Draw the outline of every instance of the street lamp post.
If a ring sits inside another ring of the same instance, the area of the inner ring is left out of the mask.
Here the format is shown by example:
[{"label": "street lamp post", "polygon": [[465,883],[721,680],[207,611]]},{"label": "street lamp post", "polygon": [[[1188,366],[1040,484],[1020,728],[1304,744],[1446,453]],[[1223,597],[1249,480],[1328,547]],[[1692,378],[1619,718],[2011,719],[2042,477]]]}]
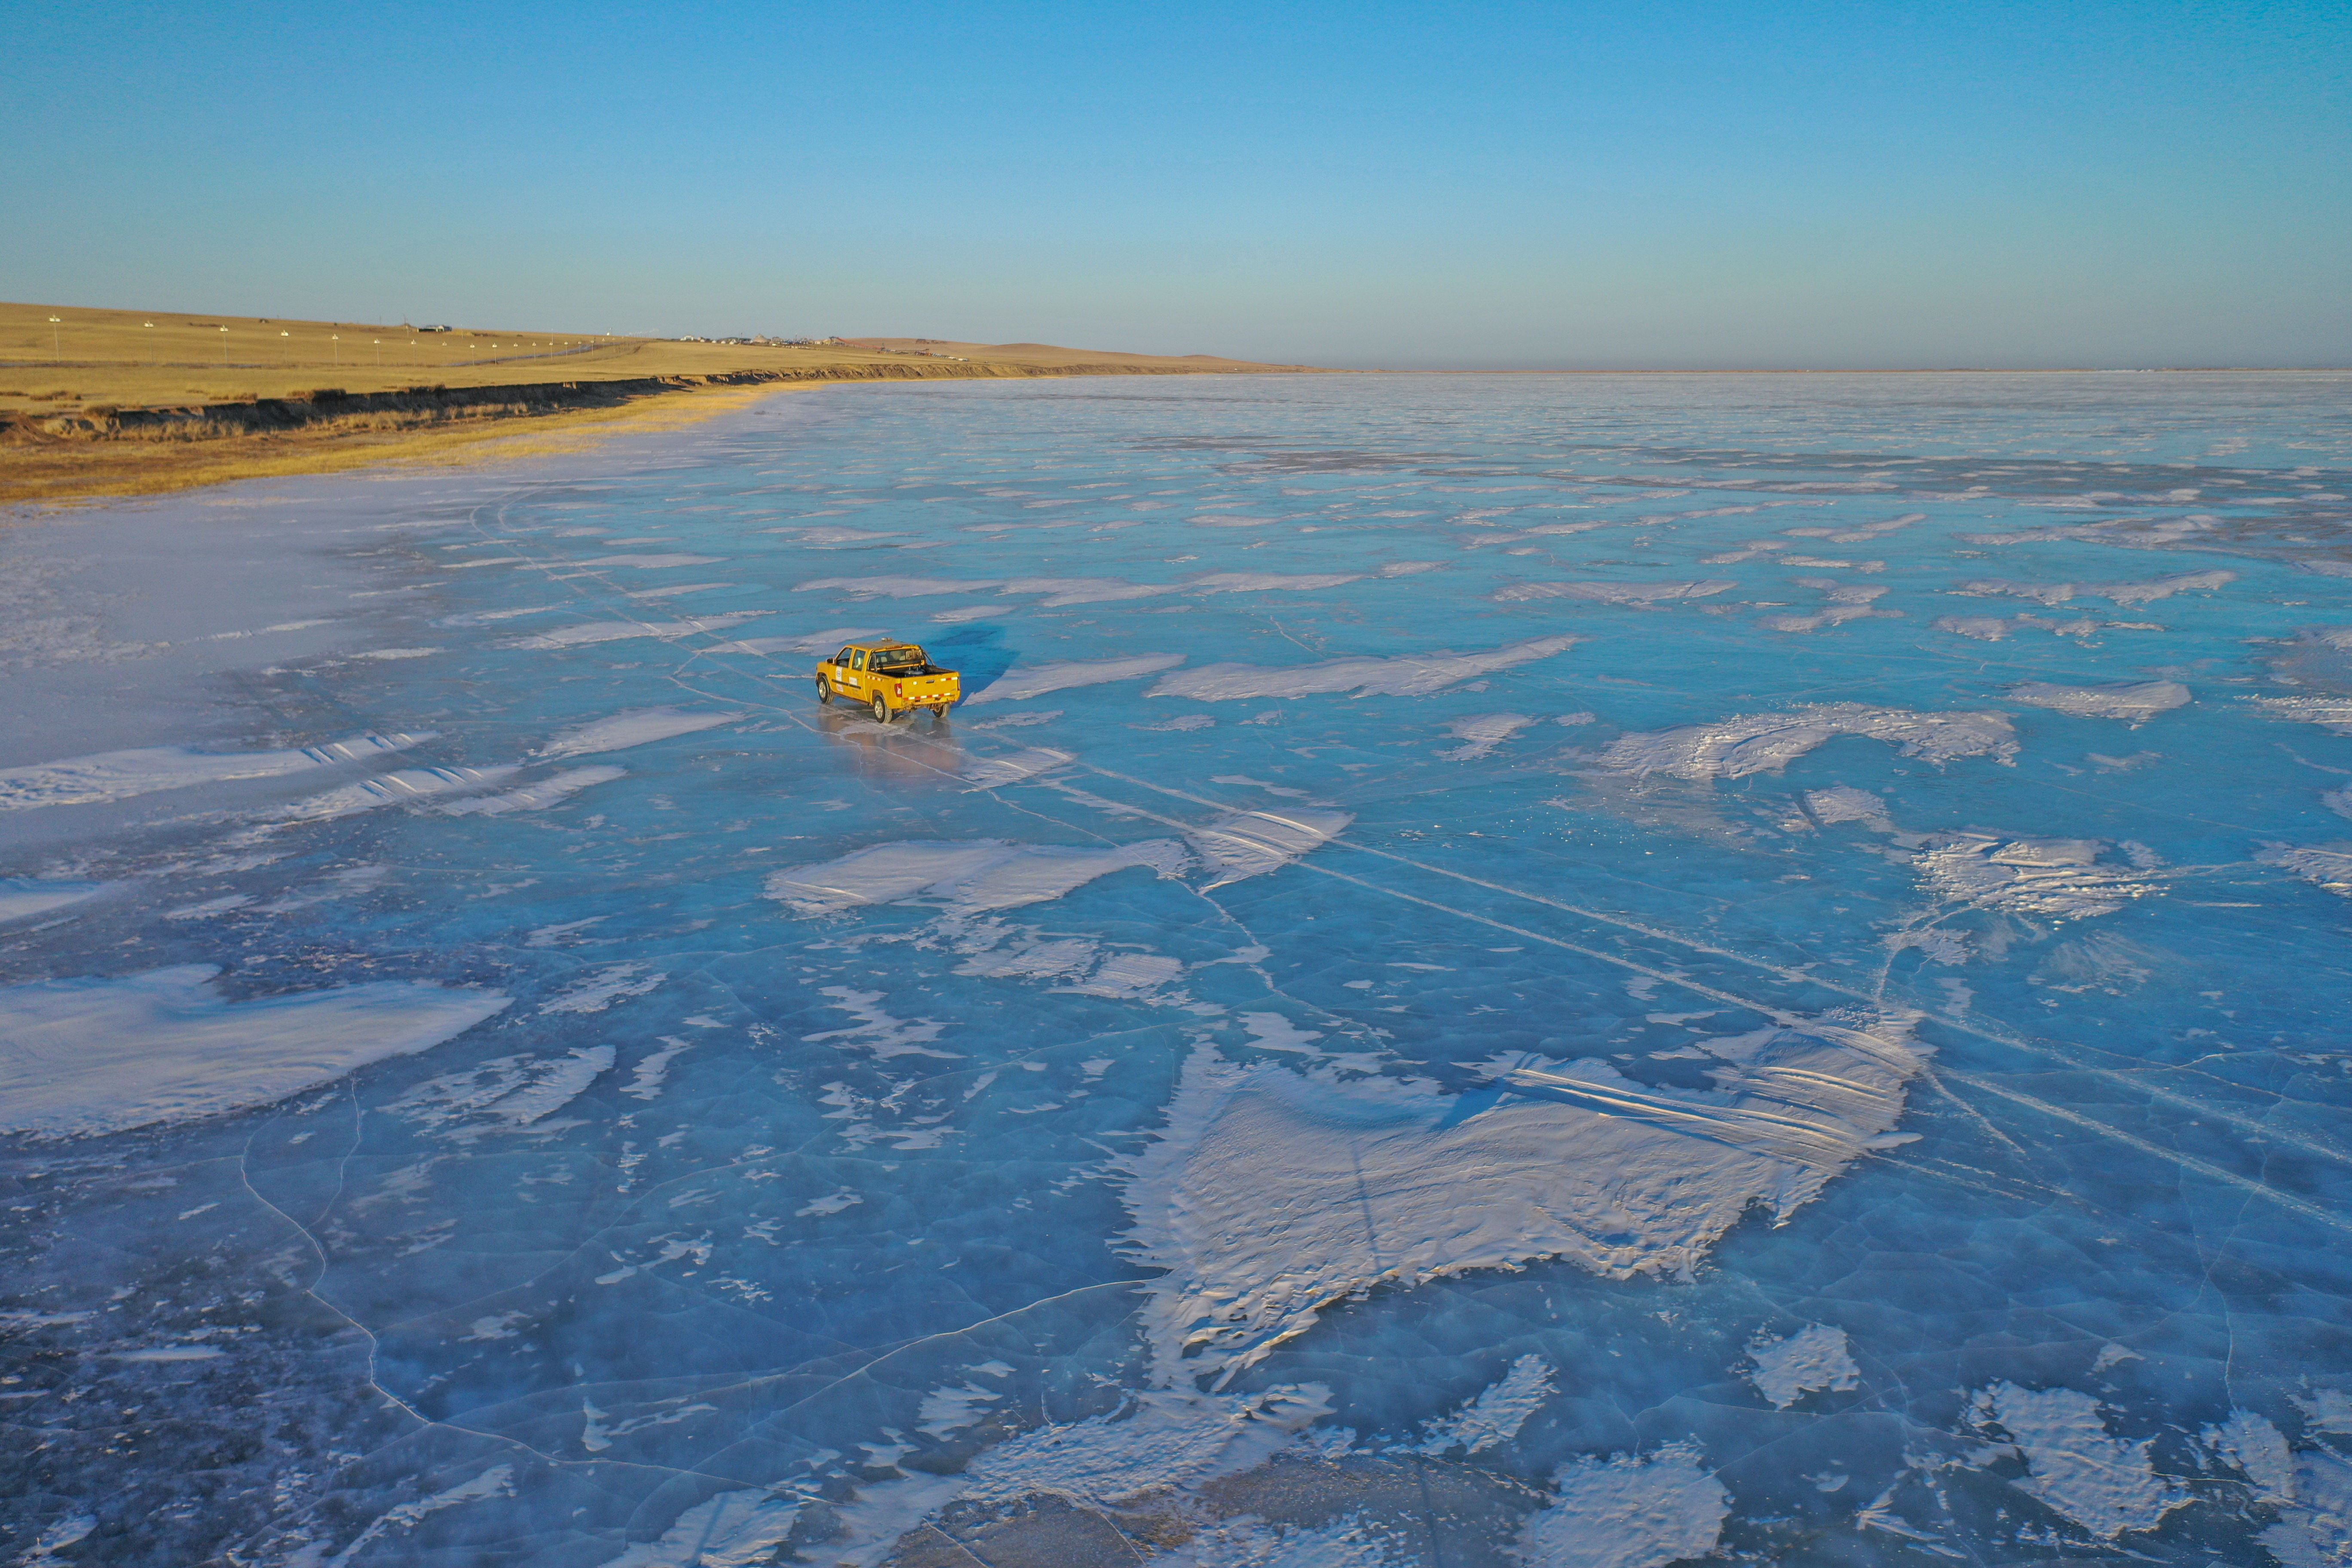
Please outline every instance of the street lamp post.
[{"label": "street lamp post", "polygon": [[223,338],[224,362],[224,368],[227,367],[229,363],[229,345],[227,340],[227,334],[229,330],[225,324],[217,328]]},{"label": "street lamp post", "polygon": [[47,319],[53,327],[53,351],[57,358],[62,358],[60,330],[58,326],[61,318],[52,316]]},{"label": "street lamp post", "polygon": [[[151,348],[151,368],[159,363],[159,352],[156,348],[155,341],[151,337],[149,341]],[[147,329],[153,329],[154,323],[151,321],[143,322],[143,326]]]},{"label": "street lamp post", "polygon": [[331,345],[336,345],[330,348],[333,364],[338,367],[340,366],[339,335],[331,334]]}]

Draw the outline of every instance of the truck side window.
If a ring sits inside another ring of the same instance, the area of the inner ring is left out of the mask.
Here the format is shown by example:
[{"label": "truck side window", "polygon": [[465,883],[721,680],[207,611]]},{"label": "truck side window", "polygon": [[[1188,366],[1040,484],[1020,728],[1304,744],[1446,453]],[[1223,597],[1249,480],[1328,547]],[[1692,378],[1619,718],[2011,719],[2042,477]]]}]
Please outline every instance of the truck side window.
[{"label": "truck side window", "polygon": [[832,662],[841,668],[848,668],[851,658],[851,650],[845,647],[835,655]]},{"label": "truck side window", "polygon": [[867,659],[867,651],[860,649],[855,652],[852,657],[852,669],[861,672],[866,671]]}]

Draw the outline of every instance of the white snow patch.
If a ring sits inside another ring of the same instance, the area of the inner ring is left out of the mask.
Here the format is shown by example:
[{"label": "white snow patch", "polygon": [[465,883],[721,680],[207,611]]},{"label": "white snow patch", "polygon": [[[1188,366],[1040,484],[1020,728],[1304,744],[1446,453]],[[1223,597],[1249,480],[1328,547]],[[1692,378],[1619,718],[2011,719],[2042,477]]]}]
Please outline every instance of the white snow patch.
[{"label": "white snow patch", "polygon": [[191,963],[120,978],[45,981],[0,990],[0,1130],[47,1137],[97,1133],[210,1115],[278,1100],[386,1058],[417,1054],[460,1034],[510,1005],[506,994],[414,982],[379,982],[229,1003],[215,988],[217,966]]},{"label": "white snow patch", "polygon": [[1842,785],[1806,793],[1804,799],[1806,807],[1819,823],[1827,826],[1853,821],[1864,822],[1884,829],[1888,824],[1887,809],[1880,797],[1862,790]]},{"label": "white snow patch", "polygon": [[611,1068],[615,1058],[615,1049],[609,1045],[572,1049],[566,1058],[555,1059],[537,1080],[499,1100],[488,1110],[511,1126],[525,1126],[541,1120],[567,1104],[587,1089],[596,1078]]},{"label": "white snow patch", "polygon": [[442,812],[457,816],[474,815],[495,816],[518,811],[538,810],[557,805],[581,790],[625,776],[627,770],[613,765],[598,765],[564,772],[518,788],[496,795],[459,800],[439,807]]},{"label": "white snow patch", "polygon": [[567,564],[577,567],[619,567],[639,569],[664,569],[689,565],[718,563],[727,558],[681,553],[661,554],[620,554],[576,560]]},{"label": "white snow patch", "polygon": [[107,890],[115,884],[27,879],[0,879],[0,923],[29,918],[77,903]]},{"label": "white snow patch", "polygon": [[98,1521],[93,1514],[82,1513],[68,1516],[53,1524],[35,1540],[26,1554],[17,1559],[17,1568],[37,1568],[58,1562],[56,1553],[84,1540],[96,1530]]},{"label": "white snow patch", "polygon": [[2340,897],[2352,897],[2352,853],[2337,848],[2271,845],[2260,850],[2252,857],[2255,862],[2280,868]]},{"label": "white snow patch", "polygon": [[1292,1441],[1294,1435],[1330,1410],[1328,1388],[1310,1384],[1276,1386],[1257,1394],[1228,1397],[1189,1391],[1153,1390],[1136,1393],[1120,1411],[1089,1420],[1031,1429],[982,1453],[969,1465],[965,1498],[982,1501],[1012,1500],[1031,1490],[1055,1490],[1108,1505],[1155,1487],[1189,1488],[1215,1478],[1253,1469]]},{"label": "white snow patch", "polygon": [[905,532],[870,531],[829,524],[794,525],[764,529],[760,532],[793,535],[802,543],[821,546],[863,543],[882,540],[906,538]]},{"label": "white snow patch", "polygon": [[2008,596],[2026,599],[2049,606],[2065,604],[2078,597],[2105,599],[2119,605],[2135,607],[2189,591],[2212,592],[2236,580],[2237,573],[2214,570],[2173,575],[2140,583],[2074,583],[2036,584],[2000,579],[1970,581],[1948,592],[1975,596]]},{"label": "white snow patch", "polygon": [[742,710],[724,712],[696,711],[666,707],[625,711],[568,730],[553,737],[537,754],[544,759],[555,759],[631,748],[738,721],[746,716]]},{"label": "white snow patch", "polygon": [[1006,581],[1000,587],[1001,594],[1034,594],[1047,595],[1040,601],[1041,606],[1048,608],[1162,595],[1181,591],[1182,584],[1143,584],[1113,578],[1028,578]]},{"label": "white snow patch", "polygon": [[1785,767],[1786,763],[1842,735],[1864,736],[1897,746],[1902,753],[1940,764],[1958,758],[1986,755],[2007,764],[2019,748],[2009,716],[1996,711],[1918,712],[1853,703],[1812,705],[1781,713],[1738,716],[1711,723],[1623,735],[1602,753],[1599,764],[1609,771],[1642,775],[1659,771],[1683,779],[1737,778]]},{"label": "white snow patch", "polygon": [[1664,1568],[1664,1564],[1707,1555],[1717,1545],[1730,1506],[1727,1491],[1704,1466],[1696,1447],[1676,1443],[1645,1456],[1616,1455],[1603,1462],[1589,1458],[1563,1467],[1554,1474],[1559,1500],[1529,1517],[1516,1540],[1517,1554],[1534,1568]]},{"label": "white snow patch", "polygon": [[2294,1474],[2294,1503],[2283,1510],[2279,1521],[2255,1539],[2285,1568],[2342,1568],[2352,1562],[2352,1463],[2322,1447],[2297,1456]]},{"label": "white snow patch", "polygon": [[1062,989],[1076,994],[1127,999],[1144,999],[1182,974],[1185,966],[1180,959],[1154,952],[1113,952],[1085,980]]},{"label": "white snow patch", "polygon": [[434,738],[431,732],[411,734],[365,734],[313,747],[259,752],[207,753],[183,747],[142,748],[93,754],[0,772],[0,812],[108,802],[200,784],[283,775],[396,752]]},{"label": "white snow patch", "polygon": [[618,1001],[650,993],[667,978],[666,972],[646,974],[646,964],[632,962],[610,965],[540,1006],[540,1014],[585,1014],[603,1011]]},{"label": "white snow patch", "polygon": [[1157,654],[1109,659],[1058,661],[1032,666],[1014,666],[989,685],[966,696],[965,704],[1007,700],[1023,700],[1070,688],[1129,680],[1168,670],[1184,662],[1182,654]]},{"label": "white snow patch", "polygon": [[635,1067],[632,1082],[621,1089],[620,1092],[643,1100],[650,1100],[660,1096],[671,1061],[689,1047],[688,1042],[675,1037],[658,1037],[664,1048],[641,1059]]},{"label": "white snow patch", "polygon": [[1471,1456],[1511,1440],[1542,1404],[1556,1394],[1552,1368],[1539,1356],[1529,1354],[1516,1359],[1503,1377],[1461,1406],[1425,1423],[1425,1438],[1413,1451],[1434,1457],[1458,1447]]},{"label": "white snow patch", "polygon": [[2011,700],[2077,716],[2124,719],[2137,724],[2191,701],[2190,689],[2176,681],[2158,681],[2084,686],[2069,686],[2040,682],[2021,683],[2008,688],[2004,695]]},{"label": "white snow patch", "polygon": [[1325,1037],[1320,1031],[1300,1029],[1282,1015],[1269,1012],[1241,1013],[1238,1020],[1252,1037],[1248,1044],[1257,1048],[1288,1052],[1311,1053],[1312,1042]]},{"label": "white snow patch", "polygon": [[2031,1392],[2003,1380],[1979,1392],[1973,1406],[1982,1421],[2003,1428],[2028,1464],[2030,1474],[2011,1483],[2095,1536],[2112,1541],[2127,1532],[2155,1529],[2168,1512],[2192,1500],[2192,1494],[2154,1473],[2149,1456],[2152,1438],[2133,1442],[2109,1435],[2095,1397],[2063,1387]]},{"label": "white snow patch", "polygon": [[2224,1423],[2206,1427],[2201,1435],[2208,1447],[2221,1459],[2239,1468],[2253,1485],[2257,1504],[2274,1504],[2292,1500],[2296,1494],[2294,1458],[2286,1438],[2270,1420],[2253,1412],[2235,1409]]},{"label": "white snow patch", "polygon": [[2309,1398],[2296,1397],[2294,1401],[2304,1412],[2312,1429],[2318,1432],[2337,1435],[2352,1435],[2352,1394],[2340,1389],[2319,1388],[2313,1391]]},{"label": "white snow patch", "polygon": [[1333,587],[1361,580],[1360,574],[1290,574],[1258,573],[1227,573],[1208,574],[1192,579],[1185,586],[1188,591],[1202,593],[1282,591],[1303,591]]},{"label": "white snow patch", "polygon": [[1522,602],[1549,598],[1570,598],[1625,605],[1645,605],[1712,596],[1739,585],[1736,580],[1710,579],[1692,581],[1645,583],[1593,582],[1531,582],[1514,584],[1497,591],[1491,596],[1500,602]]},{"label": "white snow patch", "polygon": [[830,1009],[850,1014],[858,1022],[849,1027],[804,1036],[803,1042],[835,1044],[836,1048],[859,1048],[872,1051],[877,1058],[886,1059],[901,1056],[918,1056],[943,1059],[962,1059],[959,1054],[934,1049],[931,1046],[946,1026],[928,1020],[903,1021],[893,1016],[879,1007],[884,993],[858,991],[846,986],[824,986],[820,993],[835,999]]},{"label": "white snow patch", "polygon": [[2012,621],[1996,616],[1945,616],[1938,617],[1931,623],[1932,628],[1977,640],[1994,642],[2004,640],[2012,629]]},{"label": "white snow patch", "polygon": [[1841,625],[1853,620],[1896,614],[1872,610],[1866,604],[1832,604],[1822,610],[1804,615],[1780,615],[1759,616],[1756,625],[1768,630],[1795,633],[1811,633],[1825,626]]},{"label": "white snow patch", "polygon": [[971,1426],[989,1413],[985,1407],[1002,1398],[1002,1392],[982,1388],[968,1381],[960,1386],[935,1390],[926,1395],[919,1409],[917,1430],[934,1437],[943,1437]]},{"label": "white snow patch", "polygon": [[374,1520],[341,1552],[326,1563],[325,1568],[345,1568],[369,1545],[389,1531],[409,1531],[432,1513],[481,1498],[513,1496],[513,1467],[502,1464],[458,1485],[420,1500],[394,1507]]},{"label": "white snow patch", "polygon": [[781,1498],[766,1489],[750,1489],[721,1493],[684,1511],[658,1541],[633,1545],[619,1555],[606,1560],[601,1568],[747,1568],[772,1562],[791,1533],[803,1504],[798,1498]]},{"label": "white snow patch", "polygon": [[1206,826],[1189,830],[1187,836],[1213,876],[1207,887],[1213,888],[1276,871],[1339,837],[1354,821],[1351,814],[1337,810],[1286,809],[1245,812],[1230,815]]},{"label": "white snow patch", "polygon": [[718,632],[763,616],[767,611],[729,613],[668,621],[614,620],[577,624],[548,632],[514,639],[501,646],[516,649],[550,650],[644,637],[671,640],[696,634]]},{"label": "white snow patch", "polygon": [[800,636],[746,639],[715,644],[702,651],[713,654],[751,654],[767,656],[789,652],[813,655],[833,653],[847,643],[887,636],[887,628],[842,627]]},{"label": "white snow patch", "polygon": [[1919,877],[1933,896],[1970,905],[2063,920],[2111,914],[2130,900],[2163,891],[2159,884],[2132,869],[2096,864],[2106,847],[2103,840],[2001,837],[1979,832],[1936,835],[1916,856]]},{"label": "white snow patch", "polygon": [[2352,696],[2293,696],[2277,698],[2257,697],[2248,699],[2272,717],[2318,724],[2336,734],[2352,734]]},{"label": "white snow patch", "polygon": [[1350,1515],[1318,1527],[1271,1524],[1252,1515],[1223,1521],[1203,1527],[1180,1547],[1150,1560],[1167,1568],[1412,1568],[1423,1559],[1400,1546],[1389,1532]]},{"label": "white snow patch", "polygon": [[1809,1392],[1850,1390],[1859,1385],[1860,1369],[1851,1355],[1846,1333],[1842,1328],[1815,1322],[1782,1339],[1762,1341],[1748,1348],[1754,1367],[1748,1377],[1776,1408],[1786,1409]]},{"label": "white snow patch", "polygon": [[[918,1471],[859,1489],[855,1501],[836,1510],[840,1531],[822,1543],[825,1568],[877,1568],[890,1556],[901,1537],[965,1490],[966,1477],[960,1475],[939,1476]],[[864,1445],[878,1462],[888,1462],[894,1451]],[[894,1452],[901,1456],[908,1449],[900,1446]],[[679,1568],[694,1568],[690,1559]]]},{"label": "white snow patch", "polygon": [[875,576],[813,580],[794,585],[794,593],[835,589],[863,600],[882,597],[898,598],[974,593],[1003,585],[998,580],[967,581],[905,576]]},{"label": "white snow patch", "polygon": [[1515,713],[1496,713],[1474,716],[1452,721],[1446,727],[1448,734],[1465,743],[1456,749],[1440,753],[1443,760],[1467,761],[1485,757],[1519,730],[1537,722],[1532,717]]},{"label": "white snow patch", "polygon": [[763,885],[763,896],[787,903],[797,915],[832,914],[859,906],[927,900],[961,910],[1001,910],[1056,899],[1097,878],[1133,866],[1149,867],[1163,877],[1177,874],[1190,860],[1182,847],[1174,840],[1160,839],[1102,848],[1026,845],[986,839],[960,842],[905,841],[877,846],[822,863],[772,872]]},{"label": "white snow patch", "polygon": [[1817,1020],[1738,1040],[1713,1090],[1649,1089],[1622,1079],[1605,1062],[1579,1062],[1565,1074],[1504,1066],[1496,1076],[1517,1094],[1467,1100],[1418,1083],[1235,1065],[1205,1046],[1189,1060],[1163,1126],[1143,1150],[1124,1161],[1128,1254],[1165,1272],[1147,1286],[1146,1321],[1160,1380],[1167,1384],[1241,1369],[1314,1323],[1322,1305],[1390,1279],[1412,1286],[1461,1272],[1561,1257],[1610,1278],[1687,1270],[1756,1202],[1785,1218],[1894,1125],[1926,1051],[1909,1037],[1915,1014],[1888,1014],[1860,1020]]},{"label": "white snow patch", "polygon": [[524,944],[528,948],[552,948],[565,939],[611,919],[611,915],[600,915],[572,921],[556,923],[535,929],[528,933]]},{"label": "white snow patch", "polygon": [[1349,658],[1305,666],[1272,668],[1230,663],[1204,666],[1163,677],[1146,695],[1186,697],[1204,701],[1346,693],[1357,696],[1425,696],[1454,684],[1556,655],[1572,647],[1580,638],[1563,636],[1528,639],[1484,652]]},{"label": "white snow patch", "polygon": [[842,1188],[832,1194],[814,1199],[795,1211],[793,1217],[805,1217],[833,1215],[866,1202],[864,1194],[853,1189]]}]

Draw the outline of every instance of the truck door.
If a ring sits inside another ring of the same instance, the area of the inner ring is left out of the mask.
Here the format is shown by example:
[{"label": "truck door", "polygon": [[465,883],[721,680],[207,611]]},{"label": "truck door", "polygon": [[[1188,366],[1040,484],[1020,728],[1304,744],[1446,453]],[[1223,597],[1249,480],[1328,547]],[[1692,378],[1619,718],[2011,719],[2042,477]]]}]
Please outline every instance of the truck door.
[{"label": "truck door", "polygon": [[867,650],[856,649],[850,654],[850,670],[856,672],[844,678],[843,685],[854,689],[862,689],[863,683],[859,677],[866,670],[868,655]]}]

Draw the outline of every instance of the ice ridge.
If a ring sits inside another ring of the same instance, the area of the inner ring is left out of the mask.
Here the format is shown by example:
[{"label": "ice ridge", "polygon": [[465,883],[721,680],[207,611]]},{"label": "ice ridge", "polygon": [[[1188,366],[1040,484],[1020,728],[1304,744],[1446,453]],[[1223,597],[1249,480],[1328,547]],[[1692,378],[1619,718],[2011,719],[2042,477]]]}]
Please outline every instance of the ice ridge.
[{"label": "ice ridge", "polygon": [[741,710],[717,712],[689,710],[667,707],[625,711],[569,729],[552,737],[538,754],[549,760],[627,749],[738,721],[746,716]]},{"label": "ice ridge", "polygon": [[1210,825],[1187,832],[1192,845],[1213,871],[1212,889],[1275,871],[1339,837],[1353,822],[1352,815],[1341,811],[1295,808],[1279,811],[1251,811],[1229,815]]},{"label": "ice ridge", "polygon": [[286,808],[285,816],[293,821],[323,820],[388,805],[491,788],[521,770],[516,764],[482,768],[438,767],[398,771],[307,798]]}]

